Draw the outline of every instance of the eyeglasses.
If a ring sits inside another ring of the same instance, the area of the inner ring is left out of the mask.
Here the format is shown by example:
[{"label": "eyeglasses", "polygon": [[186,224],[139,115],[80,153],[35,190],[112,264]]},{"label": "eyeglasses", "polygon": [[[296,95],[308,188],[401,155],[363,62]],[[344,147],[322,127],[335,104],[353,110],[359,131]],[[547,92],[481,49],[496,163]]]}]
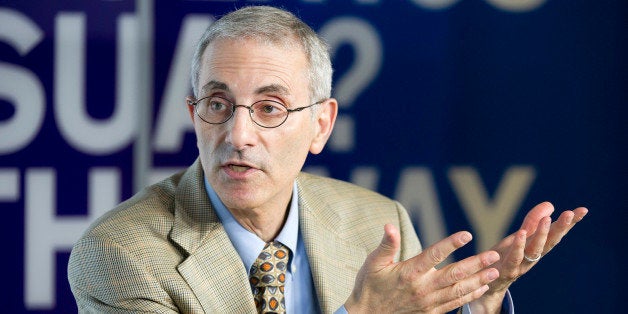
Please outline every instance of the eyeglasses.
[{"label": "eyeglasses", "polygon": [[255,102],[249,106],[237,105],[227,99],[217,96],[204,97],[194,101],[188,99],[188,104],[195,106],[195,112],[202,120],[210,124],[221,124],[226,122],[233,116],[235,111],[239,106],[247,109],[253,122],[264,128],[276,128],[283,124],[287,119],[289,114],[293,112],[298,112],[315,105],[323,103],[324,99],[310,105],[306,106],[289,109],[283,104],[277,101],[271,100],[262,100]]}]

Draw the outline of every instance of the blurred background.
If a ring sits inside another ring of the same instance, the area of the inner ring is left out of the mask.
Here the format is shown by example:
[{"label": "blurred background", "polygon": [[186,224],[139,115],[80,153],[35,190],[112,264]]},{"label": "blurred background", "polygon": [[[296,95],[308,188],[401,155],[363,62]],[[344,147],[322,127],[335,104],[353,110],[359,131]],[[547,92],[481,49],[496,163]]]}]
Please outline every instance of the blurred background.
[{"label": "blurred background", "polygon": [[288,8],[329,41],[335,69],[333,94],[340,102],[340,114],[335,133],[323,154],[309,158],[307,170],[356,183],[401,201],[409,210],[418,233],[425,246],[461,229],[472,231],[476,240],[454,254],[457,260],[488,247],[518,228],[526,212],[540,201],[551,200],[559,211],[586,205],[590,214],[532,271],[511,287],[517,313],[609,313],[621,311],[620,290],[626,282],[626,266],[627,153],[628,1],[464,0],[136,1],[1,1],[0,6],[0,206],[4,223],[0,231],[4,242],[2,308],[12,313],[71,313],[77,311],[66,277],[70,247],[92,220],[141,188],[191,164],[197,156],[194,136],[183,98],[190,93],[188,69],[195,42],[206,27],[224,13],[246,5],[265,4]]}]

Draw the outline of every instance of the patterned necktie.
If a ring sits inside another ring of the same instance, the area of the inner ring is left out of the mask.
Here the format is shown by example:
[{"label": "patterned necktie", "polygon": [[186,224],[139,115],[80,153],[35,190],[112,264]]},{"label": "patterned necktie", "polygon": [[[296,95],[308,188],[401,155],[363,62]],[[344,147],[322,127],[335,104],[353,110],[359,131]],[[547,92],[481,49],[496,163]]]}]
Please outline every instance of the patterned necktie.
[{"label": "patterned necktie", "polygon": [[256,306],[259,313],[285,313],[284,286],[285,276],[288,260],[288,255],[289,249],[278,242],[271,242],[266,244],[264,248],[251,268],[250,275],[250,282]]}]

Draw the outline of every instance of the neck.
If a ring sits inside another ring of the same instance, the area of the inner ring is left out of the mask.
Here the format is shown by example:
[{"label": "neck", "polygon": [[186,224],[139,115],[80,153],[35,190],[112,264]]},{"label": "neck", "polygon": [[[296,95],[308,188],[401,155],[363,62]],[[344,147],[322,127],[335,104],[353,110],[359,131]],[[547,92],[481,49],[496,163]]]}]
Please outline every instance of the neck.
[{"label": "neck", "polygon": [[[275,239],[281,231],[287,219],[291,202],[292,194],[291,192],[282,202],[276,203],[271,207],[248,209],[238,209],[228,208],[237,222],[246,229],[255,234],[261,239],[266,242],[269,242]],[[277,200],[282,197],[276,197]]]},{"label": "neck", "polygon": [[249,212],[248,215],[238,215],[234,213],[235,219],[246,229],[257,235],[261,239],[265,242],[269,242],[275,239],[282,230],[288,214],[287,206],[282,212],[276,211],[275,213],[263,212],[255,212],[253,213]]}]

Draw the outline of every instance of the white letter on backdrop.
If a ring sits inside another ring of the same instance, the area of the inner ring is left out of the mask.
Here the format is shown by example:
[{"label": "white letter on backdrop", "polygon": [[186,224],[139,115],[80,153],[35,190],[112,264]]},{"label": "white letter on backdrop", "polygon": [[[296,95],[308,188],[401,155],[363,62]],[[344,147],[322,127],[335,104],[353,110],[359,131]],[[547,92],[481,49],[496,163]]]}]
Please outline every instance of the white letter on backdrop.
[{"label": "white letter on backdrop", "polygon": [[334,131],[330,139],[329,146],[332,151],[347,152],[353,150],[355,143],[355,122],[353,117],[346,112],[355,102],[357,98],[375,79],[379,73],[383,59],[383,47],[378,31],[367,21],[353,17],[340,17],[327,22],[319,31],[320,35],[327,40],[331,48],[332,57],[342,45],[350,45],[354,52],[354,60],[349,70],[338,80],[334,90],[334,96],[338,101],[340,111],[334,127]]},{"label": "white letter on backdrop", "polygon": [[[418,224],[417,230],[421,237],[423,247],[426,247],[448,236],[447,232],[433,177],[429,169],[424,167],[411,167],[405,169],[401,172],[395,198],[406,208],[411,216]],[[451,263],[451,257],[446,261]]]},{"label": "white letter on backdrop", "polygon": [[137,41],[137,24],[135,19],[127,18],[120,19],[121,27],[118,28],[117,74],[117,94],[115,108],[111,118],[104,120],[99,120],[91,118],[86,109],[85,95],[86,91],[85,76],[86,55],[85,13],[61,13],[56,18],[54,85],[55,118],[59,126],[59,130],[66,140],[76,149],[83,152],[96,155],[106,155],[123,148],[130,143],[136,132],[136,122],[137,106],[152,105],[134,103],[133,93],[136,92],[133,78],[137,78],[133,71],[134,67],[134,46]]},{"label": "white letter on backdrop", "polygon": [[183,141],[186,132],[193,131],[193,127],[189,117],[185,102],[185,97],[189,94],[191,86],[190,81],[190,61],[196,48],[196,44],[206,28],[214,21],[213,17],[206,15],[189,15],[184,18],[177,44],[166,86],[161,103],[157,123],[154,146],[156,151],[161,152],[176,153],[182,149]]},{"label": "white letter on backdrop", "polygon": [[[120,202],[120,192],[121,180],[120,170],[116,168],[94,168],[89,171],[88,215],[81,217],[56,217],[56,206],[57,184],[55,168],[31,168],[26,170],[25,189],[25,281],[24,288],[25,304],[28,309],[50,309],[55,307],[55,275],[56,271],[55,254],[57,250],[69,251],[75,242],[89,225],[97,218]],[[58,280],[67,281],[66,277]]]},{"label": "white letter on backdrop", "polygon": [[516,213],[535,178],[535,171],[533,167],[519,166],[513,166],[507,170],[494,194],[493,199],[490,198],[477,171],[470,167],[453,167],[447,174],[464,211],[478,235],[478,243],[476,247],[478,252],[488,249],[504,237]]},{"label": "white letter on backdrop", "polygon": [[[6,120],[0,122],[0,155],[14,153],[25,147],[35,138],[42,126],[45,113],[45,102],[44,89],[38,77],[31,70],[8,63],[0,62],[0,98],[5,99],[14,106],[14,114]],[[31,51],[43,38],[43,33],[38,26],[20,12],[8,9],[0,8],[0,41],[7,43],[15,49],[22,57]]]}]

